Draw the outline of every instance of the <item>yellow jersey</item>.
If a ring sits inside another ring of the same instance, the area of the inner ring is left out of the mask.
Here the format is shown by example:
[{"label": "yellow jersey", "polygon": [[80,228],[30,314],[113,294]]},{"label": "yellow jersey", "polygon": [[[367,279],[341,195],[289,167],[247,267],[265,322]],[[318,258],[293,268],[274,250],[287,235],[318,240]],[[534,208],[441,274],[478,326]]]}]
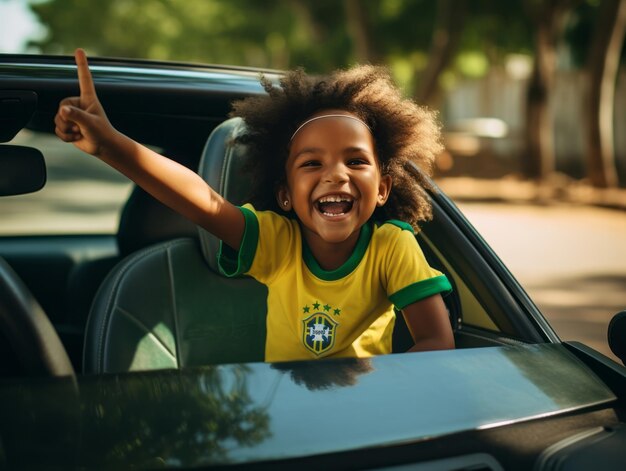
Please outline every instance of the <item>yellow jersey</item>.
[{"label": "yellow jersey", "polygon": [[225,276],[249,275],[268,286],[265,360],[271,362],[334,357],[363,357],[391,353],[392,334],[395,321],[394,307],[401,309],[415,302],[435,294],[451,290],[451,286],[445,275],[429,266],[416,240],[411,225],[397,221],[388,221],[380,225],[369,222],[362,227],[352,255],[341,267],[332,271],[323,270],[315,260],[302,237],[298,221],[277,214],[271,211],[256,211],[250,204],[240,208],[247,223],[239,252],[227,251],[223,245],[218,256],[220,268]]}]

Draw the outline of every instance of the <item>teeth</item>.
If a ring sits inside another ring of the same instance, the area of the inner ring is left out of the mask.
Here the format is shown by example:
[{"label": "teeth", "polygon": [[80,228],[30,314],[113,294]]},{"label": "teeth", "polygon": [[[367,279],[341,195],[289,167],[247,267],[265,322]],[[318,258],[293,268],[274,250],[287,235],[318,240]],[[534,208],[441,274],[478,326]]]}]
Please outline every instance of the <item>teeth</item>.
[{"label": "teeth", "polygon": [[340,195],[331,195],[320,198],[319,201],[320,203],[335,202],[351,202],[352,198],[348,196]]},{"label": "teeth", "polygon": [[[318,208],[322,214],[328,217],[337,217],[342,216],[346,214],[345,212],[338,213],[325,211],[326,208],[325,205],[331,203],[349,203],[351,208],[354,201],[354,198],[349,195],[328,195],[320,198],[317,202]],[[333,208],[336,210],[339,208]]]}]

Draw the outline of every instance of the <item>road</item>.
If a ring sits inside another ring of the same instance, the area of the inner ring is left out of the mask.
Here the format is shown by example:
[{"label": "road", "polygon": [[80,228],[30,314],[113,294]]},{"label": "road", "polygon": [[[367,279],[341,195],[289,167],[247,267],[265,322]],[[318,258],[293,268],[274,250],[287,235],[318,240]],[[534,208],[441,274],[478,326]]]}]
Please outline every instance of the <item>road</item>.
[{"label": "road", "polygon": [[581,206],[563,205],[542,206],[509,204],[459,203],[458,206],[517,278],[563,340],[578,340],[615,359],[608,347],[606,337],[608,324],[614,313],[626,309],[626,212],[614,210]]}]

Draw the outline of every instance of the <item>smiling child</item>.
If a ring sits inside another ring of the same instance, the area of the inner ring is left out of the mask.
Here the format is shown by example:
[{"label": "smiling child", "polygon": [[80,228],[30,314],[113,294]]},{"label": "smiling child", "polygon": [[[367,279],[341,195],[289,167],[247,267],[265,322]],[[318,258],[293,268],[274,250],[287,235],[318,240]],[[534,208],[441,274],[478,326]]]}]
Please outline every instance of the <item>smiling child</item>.
[{"label": "smiling child", "polygon": [[263,79],[268,94],[234,103],[233,115],[243,117],[247,132],[237,139],[249,147],[256,184],[250,203],[237,208],[209,187],[197,174],[135,142],[111,126],[99,102],[83,50],[75,52],[81,95],[62,100],[55,120],[57,136],[118,169],[158,199],[222,240],[219,264],[225,276],[249,275],[268,286],[266,361],[281,361],[327,357],[364,357],[391,352],[391,336],[395,320],[394,306],[403,312],[415,343],[411,351],[454,348],[454,339],[441,293],[451,289],[446,276],[428,266],[412,230],[431,215],[426,176],[437,152],[441,150],[438,127],[432,113],[403,98],[382,68],[363,66],[321,78],[310,77],[299,71],[287,73],[278,87]]}]

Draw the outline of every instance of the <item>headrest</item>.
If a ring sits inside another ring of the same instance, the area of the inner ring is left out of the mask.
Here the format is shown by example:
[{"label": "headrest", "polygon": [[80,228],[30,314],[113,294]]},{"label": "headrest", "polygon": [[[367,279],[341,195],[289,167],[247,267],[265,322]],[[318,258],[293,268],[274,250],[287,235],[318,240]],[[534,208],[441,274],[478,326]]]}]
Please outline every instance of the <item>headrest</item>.
[{"label": "headrest", "polygon": [[155,199],[136,185],[122,211],[117,236],[117,243],[121,257],[145,247],[163,241],[181,237],[197,237],[197,228],[194,224]]},{"label": "headrest", "polygon": [[[241,118],[232,118],[225,121],[214,129],[208,139],[202,154],[199,166],[198,173],[213,189],[235,205],[245,204],[251,185],[251,176],[244,172],[243,168],[247,160],[246,146],[234,143],[234,137],[240,135],[245,131],[245,124]],[[203,254],[211,269],[218,273],[217,258],[219,247],[219,239],[203,229],[199,228],[199,235]]]}]

